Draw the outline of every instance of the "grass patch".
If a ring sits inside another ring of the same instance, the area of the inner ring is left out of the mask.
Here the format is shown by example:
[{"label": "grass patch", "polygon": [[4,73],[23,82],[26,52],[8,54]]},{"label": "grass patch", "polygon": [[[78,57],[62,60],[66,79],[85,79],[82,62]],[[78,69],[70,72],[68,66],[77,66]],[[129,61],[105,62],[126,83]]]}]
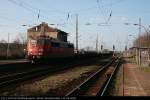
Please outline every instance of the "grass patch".
[{"label": "grass patch", "polygon": [[119,92],[119,89],[121,85],[122,75],[122,67],[123,69],[122,65],[121,65],[118,70],[117,75],[116,73],[115,78],[112,85],[113,85],[112,91],[111,95],[114,96],[118,96]]}]

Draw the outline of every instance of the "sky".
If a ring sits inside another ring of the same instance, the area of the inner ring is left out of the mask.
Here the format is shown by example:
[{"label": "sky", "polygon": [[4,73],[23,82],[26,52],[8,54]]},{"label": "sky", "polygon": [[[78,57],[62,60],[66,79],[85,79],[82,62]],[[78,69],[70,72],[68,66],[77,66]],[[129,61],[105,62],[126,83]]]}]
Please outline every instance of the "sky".
[{"label": "sky", "polygon": [[[100,45],[103,45],[104,49],[108,49],[112,50],[114,44],[116,50],[124,50],[125,46],[131,47],[133,40],[138,37],[139,32],[138,30],[139,26],[134,26],[133,24],[139,24],[139,18],[141,18],[141,22],[144,27],[148,29],[150,24],[150,11],[149,7],[150,3],[150,0],[1,0],[0,7],[0,40],[8,40],[8,34],[9,32],[10,42],[14,41],[20,35],[18,34],[26,35],[28,28],[32,27],[41,23],[41,22],[45,22],[49,24],[49,26],[57,28],[69,33],[68,37],[68,41],[75,44],[76,22],[76,16],[78,13],[78,19],[79,47],[80,49],[89,47],[95,51],[96,45],[96,40],[98,35],[98,39],[99,51],[100,49]],[[145,31],[143,27],[141,34]],[[125,25],[124,23],[130,23],[129,25]]]}]

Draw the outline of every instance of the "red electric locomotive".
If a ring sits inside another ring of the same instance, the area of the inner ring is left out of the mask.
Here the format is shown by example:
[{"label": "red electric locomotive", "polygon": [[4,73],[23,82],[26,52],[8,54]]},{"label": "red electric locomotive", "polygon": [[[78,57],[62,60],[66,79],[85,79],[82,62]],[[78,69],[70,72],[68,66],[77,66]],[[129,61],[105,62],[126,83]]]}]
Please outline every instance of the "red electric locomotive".
[{"label": "red electric locomotive", "polygon": [[74,45],[72,43],[60,41],[60,40],[47,36],[40,36],[35,39],[32,39],[28,40],[27,51],[27,55],[29,59],[30,59],[32,63],[36,61],[38,59],[42,59],[42,58],[46,59],[53,58],[63,58],[70,57],[74,56]]}]

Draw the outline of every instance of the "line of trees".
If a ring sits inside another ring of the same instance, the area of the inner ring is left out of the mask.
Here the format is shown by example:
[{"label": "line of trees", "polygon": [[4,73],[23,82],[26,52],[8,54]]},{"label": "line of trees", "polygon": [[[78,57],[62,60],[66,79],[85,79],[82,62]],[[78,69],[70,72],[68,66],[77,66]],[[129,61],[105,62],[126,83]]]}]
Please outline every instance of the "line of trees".
[{"label": "line of trees", "polygon": [[25,58],[25,51],[27,43],[27,40],[25,34],[21,33],[19,33],[16,37],[14,41],[10,43],[9,43],[5,40],[0,40],[0,59],[14,59],[21,58]]},{"label": "line of trees", "polygon": [[134,41],[133,46],[137,47],[141,46],[139,47],[149,47],[150,45],[150,31],[149,33],[145,33],[139,37]]}]

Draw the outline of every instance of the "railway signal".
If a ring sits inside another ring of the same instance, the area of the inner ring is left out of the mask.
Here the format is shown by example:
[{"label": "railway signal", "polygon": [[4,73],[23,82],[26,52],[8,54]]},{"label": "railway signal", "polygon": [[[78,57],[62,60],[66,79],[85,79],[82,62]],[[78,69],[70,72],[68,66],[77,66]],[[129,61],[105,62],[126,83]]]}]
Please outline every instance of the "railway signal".
[{"label": "railway signal", "polygon": [[127,46],[125,46],[125,51],[127,51]]},{"label": "railway signal", "polygon": [[115,50],[115,45],[113,45],[113,50]]},{"label": "railway signal", "polygon": [[101,50],[103,50],[103,45],[101,45]]}]

